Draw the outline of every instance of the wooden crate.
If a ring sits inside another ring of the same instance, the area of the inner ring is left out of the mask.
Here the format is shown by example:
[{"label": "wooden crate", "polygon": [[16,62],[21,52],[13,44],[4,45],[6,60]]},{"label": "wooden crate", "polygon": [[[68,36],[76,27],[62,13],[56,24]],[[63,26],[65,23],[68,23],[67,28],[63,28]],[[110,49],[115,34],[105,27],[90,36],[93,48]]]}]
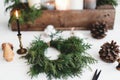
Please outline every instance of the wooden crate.
[{"label": "wooden crate", "polygon": [[[42,12],[44,13],[33,22],[35,23],[27,24],[29,23],[21,25],[21,30],[24,31],[37,31],[44,30],[44,27],[45,29],[47,25],[54,25],[56,29],[63,30],[68,30],[72,28],[73,27],[75,27],[75,29],[80,30],[80,29],[87,30],[89,29],[92,23],[95,23],[93,22],[100,20],[98,21],[103,21],[103,20],[107,22],[108,26],[109,29],[113,29],[114,22],[115,16],[115,10],[113,9],[101,9],[89,10],[85,9],[87,10],[70,10],[66,11],[50,10],[46,10]],[[15,31],[17,30],[16,23],[17,22],[12,22],[11,24],[11,28],[14,32]]]}]

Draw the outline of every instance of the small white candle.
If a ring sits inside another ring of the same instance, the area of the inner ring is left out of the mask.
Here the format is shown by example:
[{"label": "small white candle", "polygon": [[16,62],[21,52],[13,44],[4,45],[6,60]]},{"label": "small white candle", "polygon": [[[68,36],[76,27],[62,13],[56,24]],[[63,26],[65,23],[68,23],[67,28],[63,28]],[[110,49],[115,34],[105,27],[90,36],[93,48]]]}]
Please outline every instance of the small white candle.
[{"label": "small white candle", "polygon": [[69,10],[70,6],[70,0],[55,0],[56,9],[59,10]]},{"label": "small white candle", "polygon": [[70,0],[70,9],[73,10],[82,10],[83,8],[83,0]]},{"label": "small white candle", "polygon": [[29,7],[33,7],[33,6],[38,9],[42,8],[41,7],[41,0],[28,0]]},{"label": "small white candle", "polygon": [[76,28],[72,27],[71,29],[71,33],[70,33],[73,37],[74,35],[74,29]]}]

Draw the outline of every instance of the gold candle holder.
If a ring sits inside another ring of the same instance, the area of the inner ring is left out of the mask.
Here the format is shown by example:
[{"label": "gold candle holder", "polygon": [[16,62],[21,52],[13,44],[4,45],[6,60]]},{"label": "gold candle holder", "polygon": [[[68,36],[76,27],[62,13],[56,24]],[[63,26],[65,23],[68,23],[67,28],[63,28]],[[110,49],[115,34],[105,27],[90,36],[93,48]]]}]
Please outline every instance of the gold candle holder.
[{"label": "gold candle holder", "polygon": [[18,46],[21,48],[17,50],[17,53],[20,54],[25,54],[27,51],[27,49],[23,48],[21,37],[21,33],[20,36],[18,33],[18,37],[20,45]]}]

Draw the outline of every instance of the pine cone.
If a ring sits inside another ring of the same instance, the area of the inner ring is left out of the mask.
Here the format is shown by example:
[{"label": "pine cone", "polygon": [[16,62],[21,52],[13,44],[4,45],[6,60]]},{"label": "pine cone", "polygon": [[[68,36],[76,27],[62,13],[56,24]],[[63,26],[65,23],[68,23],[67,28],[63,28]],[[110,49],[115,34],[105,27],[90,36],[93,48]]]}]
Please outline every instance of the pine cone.
[{"label": "pine cone", "polygon": [[109,43],[107,42],[102,45],[100,50],[99,53],[101,59],[106,62],[111,63],[115,62],[119,56],[119,51],[120,53],[119,46],[115,44],[117,43],[112,40],[111,43]]},{"label": "pine cone", "polygon": [[120,71],[120,58],[117,60],[118,64],[116,67],[116,69]]},{"label": "pine cone", "polygon": [[92,25],[91,31],[92,37],[96,38],[97,39],[101,39],[105,37],[106,36],[107,28],[108,27],[106,23],[106,22],[103,21],[103,22],[98,21],[93,24]]}]

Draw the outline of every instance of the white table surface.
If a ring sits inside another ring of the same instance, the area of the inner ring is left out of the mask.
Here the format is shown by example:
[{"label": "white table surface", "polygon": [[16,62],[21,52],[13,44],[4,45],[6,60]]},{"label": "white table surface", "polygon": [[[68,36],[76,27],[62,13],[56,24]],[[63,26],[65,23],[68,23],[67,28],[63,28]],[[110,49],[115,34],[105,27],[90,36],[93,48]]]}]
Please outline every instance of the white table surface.
[{"label": "white table surface", "polygon": [[[16,52],[19,47],[19,44],[17,36],[17,32],[10,31],[12,30],[7,26],[9,17],[9,12],[6,13],[5,11],[5,7],[3,3],[3,0],[1,0],[0,7],[0,45],[4,42],[9,42],[13,44],[14,46],[14,52],[15,56],[13,61],[11,62],[6,62],[3,57],[3,53],[1,47],[0,50],[0,80],[47,80],[46,76],[45,74],[41,74],[36,78],[31,79],[31,78],[32,77],[28,76],[27,71],[29,70],[29,66],[26,64],[24,59],[20,59],[21,55],[18,55]],[[120,7],[116,7],[116,13],[114,25],[114,29],[113,30],[109,30],[106,37],[104,39],[98,40],[92,38],[89,31],[83,31],[79,30],[74,32],[79,32],[83,34],[87,39],[88,37],[87,41],[91,44],[92,44],[92,48],[89,50],[88,51],[89,54],[93,56],[97,61],[98,59],[98,63],[91,65],[92,71],[91,71],[88,69],[84,69],[83,75],[79,76],[81,77],[76,77],[70,78],[69,76],[68,80],[91,80],[95,70],[97,69],[102,70],[102,72],[99,78],[99,80],[120,80],[120,71],[116,70],[116,66],[119,64],[117,62],[109,64],[102,61],[99,57],[98,51],[100,50],[100,46],[104,43],[108,41],[109,43],[111,40],[115,40],[120,46],[120,36],[119,38],[120,30]],[[28,47],[30,43],[34,38],[34,36],[37,36],[42,32],[38,31],[22,31],[22,39],[23,45],[24,47]],[[64,31],[64,34],[68,34],[70,32],[68,31]],[[55,80],[57,79],[52,79]]]}]

